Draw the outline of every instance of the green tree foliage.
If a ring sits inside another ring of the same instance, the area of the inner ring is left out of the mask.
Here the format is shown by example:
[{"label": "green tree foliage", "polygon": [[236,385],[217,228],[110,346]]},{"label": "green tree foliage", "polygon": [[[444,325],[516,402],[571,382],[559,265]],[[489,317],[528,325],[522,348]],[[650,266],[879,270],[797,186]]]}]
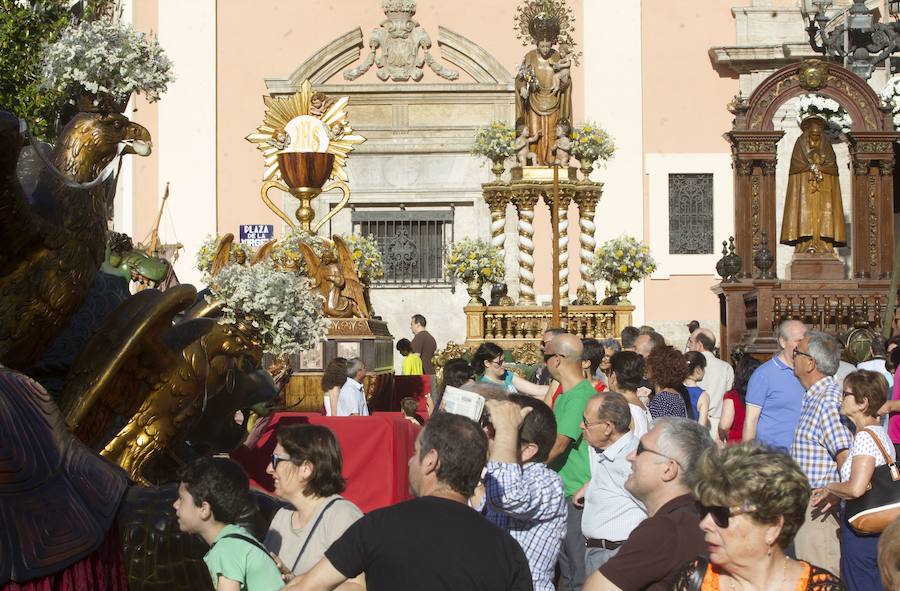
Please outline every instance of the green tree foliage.
[{"label": "green tree foliage", "polygon": [[42,52],[45,45],[54,41],[68,23],[71,15],[62,1],[19,0],[0,0],[0,109],[9,111],[26,121],[32,134],[39,139],[53,142],[56,137],[56,124],[60,108],[67,98],[60,93],[41,89],[41,72]]}]

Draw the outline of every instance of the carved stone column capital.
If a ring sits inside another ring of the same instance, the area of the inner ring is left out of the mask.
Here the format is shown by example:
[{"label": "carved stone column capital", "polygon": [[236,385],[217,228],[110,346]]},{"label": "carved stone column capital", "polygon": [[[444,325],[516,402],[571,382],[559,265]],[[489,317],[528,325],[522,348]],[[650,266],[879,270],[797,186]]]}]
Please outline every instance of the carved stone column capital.
[{"label": "carved stone column capital", "polygon": [[577,188],[574,198],[576,204],[583,215],[588,215],[594,212],[599,201],[601,199],[603,186],[602,183],[596,183],[595,186],[590,186],[582,185]]},{"label": "carved stone column capital", "polygon": [[505,212],[507,204],[510,203],[510,188],[507,186],[502,186],[487,184],[483,186],[483,197],[492,212]]},{"label": "carved stone column capital", "polygon": [[533,211],[540,196],[540,192],[537,188],[525,185],[523,186],[513,187],[511,191],[510,200],[519,211]]}]

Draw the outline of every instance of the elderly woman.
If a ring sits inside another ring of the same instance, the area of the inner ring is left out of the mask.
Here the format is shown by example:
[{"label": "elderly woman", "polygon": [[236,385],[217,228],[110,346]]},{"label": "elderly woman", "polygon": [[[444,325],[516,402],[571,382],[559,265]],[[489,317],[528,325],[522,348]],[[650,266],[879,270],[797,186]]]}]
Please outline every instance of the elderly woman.
[{"label": "elderly woman", "polygon": [[505,388],[509,394],[519,393],[538,398],[543,398],[548,391],[548,387],[535,384],[505,369],[504,364],[504,350],[493,342],[487,342],[480,345],[473,355],[472,365],[475,373],[479,375],[478,381],[497,384]]},{"label": "elderly woman", "polygon": [[654,384],[656,391],[649,404],[649,412],[654,419],[666,416],[676,416],[690,418],[687,408],[690,403],[690,399],[685,400],[686,394],[682,395],[681,390],[688,368],[683,354],[670,346],[662,345],[653,348],[646,360],[646,377]]},{"label": "elderly woman", "polygon": [[362,516],[362,512],[351,502],[339,495],[346,488],[342,474],[342,456],[337,441],[329,429],[320,425],[295,424],[282,427],[276,432],[277,442],[271,462],[266,471],[274,478],[275,495],[291,504],[293,508],[281,509],[275,514],[264,542],[267,549],[274,555],[286,581],[309,570],[324,556],[324,552],[343,534],[345,530]]},{"label": "elderly woman", "polygon": [[[859,370],[848,375],[843,382],[843,396],[840,414],[848,418],[855,426],[855,437],[848,456],[841,467],[841,482],[829,483],[823,488],[813,491],[813,504],[828,507],[841,501],[860,497],[868,490],[875,468],[886,463],[884,454],[880,451],[879,446],[884,449],[891,461],[895,460],[895,451],[887,432],[880,423],[877,412],[887,399],[888,384],[883,375],[875,371]],[[878,535],[858,535],[851,528],[842,510],[840,539],[841,551],[841,577],[849,591],[876,591],[882,589],[878,573],[877,556]]]},{"label": "elderly woman", "polygon": [[806,476],[788,455],[751,443],[726,447],[715,447],[705,451],[696,468],[693,490],[702,519],[700,525],[708,550],[708,560],[700,557],[687,567],[673,589],[680,591],[694,589],[709,591],[737,589],[766,591],[783,590],[831,591],[843,589],[839,579],[830,573],[806,562],[791,559],[784,553],[804,520],[810,490]]}]

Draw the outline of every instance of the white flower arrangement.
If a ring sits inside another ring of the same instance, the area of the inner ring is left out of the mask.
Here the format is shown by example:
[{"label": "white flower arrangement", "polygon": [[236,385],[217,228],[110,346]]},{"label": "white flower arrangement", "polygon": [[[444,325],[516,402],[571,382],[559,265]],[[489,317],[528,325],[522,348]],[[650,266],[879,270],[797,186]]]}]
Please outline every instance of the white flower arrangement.
[{"label": "white flower arrangement", "polygon": [[890,78],[880,93],[880,98],[892,109],[893,117],[893,123],[896,128],[900,128],[900,97],[900,75],[895,75]]},{"label": "white flower arrangement", "polygon": [[364,236],[353,234],[345,238],[355,265],[359,280],[368,286],[372,280],[384,277],[384,269],[382,255],[374,235]]},{"label": "white flower arrangement", "polygon": [[833,140],[841,134],[851,131],[852,120],[846,110],[835,100],[815,94],[806,94],[799,96],[797,124],[799,125],[805,119],[811,116],[818,115],[826,120],[826,132]]},{"label": "white flower arrangement", "polygon": [[43,84],[45,88],[68,92],[86,92],[96,95],[105,95],[121,102],[133,93],[143,93],[149,102],[157,102],[173,80],[172,63],[163,51],[155,37],[136,31],[129,25],[122,22],[94,21],[81,21],[67,27],[55,42],[46,47],[43,68]]},{"label": "white flower arrangement", "polygon": [[494,162],[501,162],[506,158],[514,154],[514,145],[516,138],[515,131],[508,125],[500,121],[494,121],[489,125],[478,129],[476,133],[471,151],[473,155],[485,156]]},{"label": "white flower arrangement", "polygon": [[505,267],[503,253],[500,249],[481,239],[466,238],[451,245],[445,264],[445,269],[450,276],[462,282],[467,282],[479,277],[484,281],[498,283],[503,282],[505,277]]},{"label": "white flower arrangement", "polygon": [[244,330],[253,331],[250,337],[260,344],[264,351],[278,357],[293,354],[312,348],[325,336],[329,323],[323,312],[322,299],[315,291],[311,290],[307,278],[288,271],[278,271],[269,261],[248,266],[236,264],[226,265],[216,277],[211,289],[215,297],[223,302],[223,318],[219,321],[226,324],[237,324]]}]

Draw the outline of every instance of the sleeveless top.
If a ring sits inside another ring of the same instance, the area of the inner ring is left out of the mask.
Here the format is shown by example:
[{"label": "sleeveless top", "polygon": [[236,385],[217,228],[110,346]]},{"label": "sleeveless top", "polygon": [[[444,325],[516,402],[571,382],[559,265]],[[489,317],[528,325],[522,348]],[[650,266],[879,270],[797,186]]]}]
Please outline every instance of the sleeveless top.
[{"label": "sleeveless top", "polygon": [[[705,560],[698,559],[690,563],[679,575],[671,589],[675,591],[718,591],[723,590],[720,580],[719,570]],[[839,578],[830,572],[801,560],[800,562],[803,567],[803,572],[794,591],[846,591]],[[702,583],[698,585],[698,580],[702,569]],[[705,569],[701,566],[706,563]]]},{"label": "sleeveless top", "polygon": [[502,383],[496,381],[489,378],[485,375],[483,375],[477,381],[484,383],[490,383],[504,387],[509,394],[514,394],[518,393],[517,389],[513,386],[512,382],[514,375],[513,373],[507,370],[504,374]]},{"label": "sleeveless top", "polygon": [[702,388],[698,386],[685,386],[690,396],[691,403],[693,410],[693,415],[696,420],[699,420],[698,402],[700,397],[703,392]]}]

